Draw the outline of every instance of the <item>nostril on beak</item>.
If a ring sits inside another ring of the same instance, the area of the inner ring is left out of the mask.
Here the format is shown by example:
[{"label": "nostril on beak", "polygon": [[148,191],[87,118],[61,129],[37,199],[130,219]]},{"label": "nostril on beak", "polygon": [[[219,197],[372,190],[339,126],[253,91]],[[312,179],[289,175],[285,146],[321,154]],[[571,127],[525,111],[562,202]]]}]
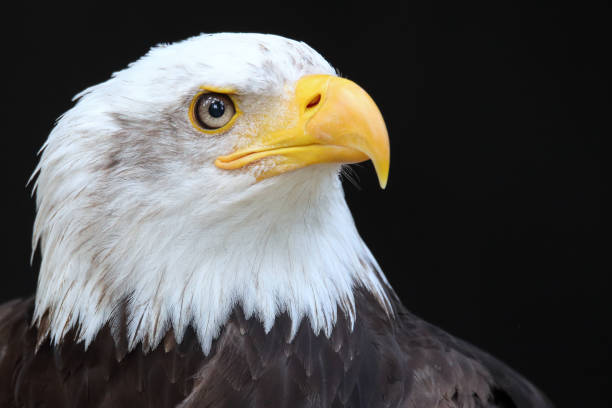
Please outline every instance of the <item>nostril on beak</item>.
[{"label": "nostril on beak", "polygon": [[318,105],[321,99],[321,94],[318,94],[314,96],[307,105],[306,108],[307,110],[312,108]]}]

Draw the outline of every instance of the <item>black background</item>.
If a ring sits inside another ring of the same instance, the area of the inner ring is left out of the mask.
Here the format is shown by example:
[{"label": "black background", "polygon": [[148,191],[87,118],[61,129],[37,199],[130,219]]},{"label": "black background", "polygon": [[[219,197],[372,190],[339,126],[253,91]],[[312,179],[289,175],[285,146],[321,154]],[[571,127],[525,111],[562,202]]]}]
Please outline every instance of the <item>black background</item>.
[{"label": "black background", "polygon": [[275,33],[307,42],[349,78],[363,86],[377,102],[387,122],[393,149],[388,189],[379,190],[370,163],[355,166],[360,188],[345,182],[347,197],[360,231],[407,307],[417,314],[501,358],[542,388],[561,407],[600,407],[612,405],[610,288],[605,279],[610,270],[603,231],[603,195],[608,191],[602,175],[602,161],[610,155],[601,142],[610,135],[609,68],[603,63],[610,53],[610,13],[606,1],[565,8],[556,5],[521,5],[504,2],[477,4],[412,1],[400,7],[373,1],[361,6],[304,2],[276,6],[253,2],[247,7],[237,3],[213,1],[190,4],[136,5],[87,2],[75,8],[42,9],[32,4],[3,12],[3,40],[3,89],[3,232],[9,241],[2,247],[4,263],[0,301],[34,293],[37,263],[28,267],[34,205],[25,184],[36,163],[36,153],[59,115],[71,107],[70,97],[86,87],[102,81],[158,43],[176,41],[202,32],[243,31]]}]

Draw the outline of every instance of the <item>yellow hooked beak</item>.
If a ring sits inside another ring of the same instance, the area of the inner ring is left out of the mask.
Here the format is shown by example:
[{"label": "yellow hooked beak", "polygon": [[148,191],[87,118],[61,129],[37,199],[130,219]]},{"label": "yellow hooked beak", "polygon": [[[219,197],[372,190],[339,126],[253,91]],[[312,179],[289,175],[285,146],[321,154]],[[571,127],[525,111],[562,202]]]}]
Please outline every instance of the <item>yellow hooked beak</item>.
[{"label": "yellow hooked beak", "polygon": [[299,115],[296,126],[259,136],[246,148],[238,150],[228,155],[218,157],[215,162],[216,166],[223,169],[238,169],[267,157],[274,157],[273,165],[267,167],[257,176],[259,180],[318,163],[356,163],[371,159],[374,165],[381,187],[385,188],[387,183],[390,160],[389,140],[385,124],[379,109],[367,93],[355,83],[346,79],[328,75],[309,75],[301,78],[297,83],[293,102],[297,107]]}]

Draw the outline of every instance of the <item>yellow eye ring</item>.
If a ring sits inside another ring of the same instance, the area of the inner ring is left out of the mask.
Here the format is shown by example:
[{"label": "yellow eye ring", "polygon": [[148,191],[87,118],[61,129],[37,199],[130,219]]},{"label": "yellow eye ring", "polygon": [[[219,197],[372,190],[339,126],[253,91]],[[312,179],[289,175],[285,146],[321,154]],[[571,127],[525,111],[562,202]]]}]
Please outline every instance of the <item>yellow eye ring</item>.
[{"label": "yellow eye ring", "polygon": [[[202,133],[211,134],[215,134],[224,132],[231,128],[237,119],[242,113],[242,112],[239,108],[234,95],[232,94],[233,90],[221,88],[206,87],[202,87],[200,92],[199,92],[192,98],[189,109],[189,118],[192,126]],[[202,97],[208,94],[217,94],[229,98],[233,105],[234,114],[228,122],[222,126],[217,128],[208,128],[204,127],[202,121],[199,119],[197,110]]]}]

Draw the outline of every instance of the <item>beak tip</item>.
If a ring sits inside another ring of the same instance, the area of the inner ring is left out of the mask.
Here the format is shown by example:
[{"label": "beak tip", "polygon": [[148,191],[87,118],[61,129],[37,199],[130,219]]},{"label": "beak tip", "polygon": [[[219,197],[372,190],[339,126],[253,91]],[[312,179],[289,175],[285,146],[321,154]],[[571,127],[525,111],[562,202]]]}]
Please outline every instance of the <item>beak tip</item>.
[{"label": "beak tip", "polygon": [[386,169],[382,170],[377,169],[375,165],[375,169],[377,174],[380,187],[384,190],[386,188],[388,180],[389,169],[387,166]]},{"label": "beak tip", "polygon": [[379,183],[382,190],[386,189],[387,183],[387,177],[383,178],[379,178]]},{"label": "beak tip", "polygon": [[377,160],[373,157],[372,161],[374,165],[374,169],[378,178],[379,184],[381,189],[385,190],[388,182],[389,170],[390,166],[389,159],[387,156],[386,160]]}]

